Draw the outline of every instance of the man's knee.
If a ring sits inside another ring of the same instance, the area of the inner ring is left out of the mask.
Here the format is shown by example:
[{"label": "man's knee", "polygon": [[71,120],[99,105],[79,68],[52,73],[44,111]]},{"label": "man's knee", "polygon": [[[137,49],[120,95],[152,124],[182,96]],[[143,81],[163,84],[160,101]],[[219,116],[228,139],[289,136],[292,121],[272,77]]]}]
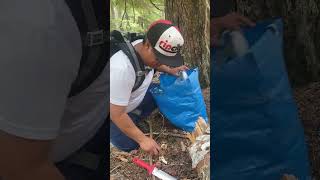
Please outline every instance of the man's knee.
[{"label": "man's knee", "polygon": [[111,139],[110,139],[113,146],[114,146],[120,150],[127,152],[129,152],[138,148],[139,146],[140,145],[133,140],[128,138],[118,137],[111,137]]},{"label": "man's knee", "polygon": [[129,152],[130,151],[138,148],[139,146],[136,142],[127,136],[122,132],[121,131],[114,123],[110,122],[110,141],[114,146],[123,151]]}]

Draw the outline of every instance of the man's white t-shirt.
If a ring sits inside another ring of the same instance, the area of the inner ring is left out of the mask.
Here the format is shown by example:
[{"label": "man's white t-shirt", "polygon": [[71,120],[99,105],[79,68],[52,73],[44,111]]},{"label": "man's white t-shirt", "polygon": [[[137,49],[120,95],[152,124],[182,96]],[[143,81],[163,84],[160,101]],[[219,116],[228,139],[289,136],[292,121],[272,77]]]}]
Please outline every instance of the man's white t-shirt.
[{"label": "man's white t-shirt", "polygon": [[81,38],[75,21],[69,9],[64,0],[31,0],[25,1],[7,0],[1,2],[0,10],[1,14],[0,19],[1,32],[0,37],[0,80],[2,84],[0,90],[0,133],[4,132],[27,139],[38,140],[55,140],[50,152],[50,157],[55,162],[61,161],[76,151],[93,137],[106,119],[109,110],[108,83],[109,70],[107,65],[102,74],[86,89],[75,97],[67,98],[72,84],[77,75],[81,57]]},{"label": "man's white t-shirt", "polygon": [[[124,52],[120,51],[113,55],[110,59],[110,103],[115,105],[122,106],[126,106],[126,112],[130,112],[136,108],[142,101],[147,91],[150,84],[151,84],[154,72],[153,70],[149,72],[146,76],[144,81],[140,87],[136,91],[132,92],[134,86],[136,75],[135,71],[129,59]],[[139,43],[142,43],[142,39],[133,42],[132,45],[134,46]]]}]

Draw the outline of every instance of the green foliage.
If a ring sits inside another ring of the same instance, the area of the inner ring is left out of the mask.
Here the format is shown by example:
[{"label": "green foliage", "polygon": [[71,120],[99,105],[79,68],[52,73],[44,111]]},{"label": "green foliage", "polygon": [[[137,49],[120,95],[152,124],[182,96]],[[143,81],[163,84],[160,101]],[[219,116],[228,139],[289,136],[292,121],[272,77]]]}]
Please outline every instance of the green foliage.
[{"label": "green foliage", "polygon": [[114,30],[116,29],[125,32],[139,32],[141,33],[145,31],[152,22],[158,19],[164,18],[164,0],[111,0],[110,5],[110,30]]}]

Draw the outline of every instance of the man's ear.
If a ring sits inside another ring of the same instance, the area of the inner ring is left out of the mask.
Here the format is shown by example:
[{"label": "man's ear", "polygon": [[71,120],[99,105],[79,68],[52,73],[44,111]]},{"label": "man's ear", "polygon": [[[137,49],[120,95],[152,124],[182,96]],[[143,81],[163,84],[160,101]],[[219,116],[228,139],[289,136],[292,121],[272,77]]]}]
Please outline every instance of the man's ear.
[{"label": "man's ear", "polygon": [[147,49],[152,48],[152,47],[148,39],[146,39],[144,43],[144,45]]}]

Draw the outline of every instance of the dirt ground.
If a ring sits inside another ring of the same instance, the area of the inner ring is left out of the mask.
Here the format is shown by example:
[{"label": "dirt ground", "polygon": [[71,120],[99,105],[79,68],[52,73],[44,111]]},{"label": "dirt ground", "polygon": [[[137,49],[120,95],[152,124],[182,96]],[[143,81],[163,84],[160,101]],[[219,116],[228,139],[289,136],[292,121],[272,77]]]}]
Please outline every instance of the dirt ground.
[{"label": "dirt ground", "polygon": [[296,88],[294,91],[294,95],[298,106],[300,118],[302,121],[304,128],[305,138],[308,145],[310,165],[312,169],[312,174],[315,180],[320,180],[320,82],[315,82],[317,83],[312,83],[304,87],[300,88]]},{"label": "dirt ground", "polygon": [[[152,121],[152,130],[155,134],[153,138],[157,141],[160,146],[161,146],[162,150],[159,156],[152,157],[153,163],[157,165],[158,169],[162,170],[175,177],[182,180],[195,180],[199,179],[195,170],[192,169],[191,159],[187,149],[190,145],[190,141],[185,137],[186,133],[182,131],[177,129],[172,125],[158,112],[154,112],[150,117],[137,126],[145,133],[149,133],[149,126],[148,122]],[[153,178],[148,175],[147,171],[142,168],[138,167],[132,163],[132,158],[137,157],[149,163],[149,155],[139,150],[128,153],[121,152],[114,147],[110,148],[110,179],[117,180],[150,180]],[[208,88],[203,91],[203,95],[207,106],[208,116],[210,112],[210,89]],[[163,157],[164,161],[159,160]]]},{"label": "dirt ground", "polygon": [[[159,112],[155,112],[147,121],[152,120],[153,131],[160,133],[154,137],[164,149],[160,156],[163,156],[167,162],[167,164],[159,160],[159,157],[153,157],[153,162],[162,170],[180,179],[197,179],[197,174],[191,167],[191,160],[187,151],[182,146],[182,142],[187,148],[189,145],[189,139],[173,136],[178,134],[182,135],[185,133],[174,128],[167,120],[165,120]],[[312,174],[315,180],[320,180],[320,82],[308,84],[307,86],[294,89],[294,94],[298,107],[300,118],[304,127],[305,136],[308,147],[310,164],[312,170]],[[111,179],[118,180],[136,179],[139,180],[152,179],[145,170],[136,166],[132,163],[131,158],[137,156],[149,163],[149,159],[148,155],[140,151],[125,154],[121,154],[116,148],[111,148],[110,161],[110,171]],[[210,89],[205,89],[203,92],[207,107],[208,115],[210,112]],[[146,122],[140,126],[145,133],[149,133],[149,126]]]}]

